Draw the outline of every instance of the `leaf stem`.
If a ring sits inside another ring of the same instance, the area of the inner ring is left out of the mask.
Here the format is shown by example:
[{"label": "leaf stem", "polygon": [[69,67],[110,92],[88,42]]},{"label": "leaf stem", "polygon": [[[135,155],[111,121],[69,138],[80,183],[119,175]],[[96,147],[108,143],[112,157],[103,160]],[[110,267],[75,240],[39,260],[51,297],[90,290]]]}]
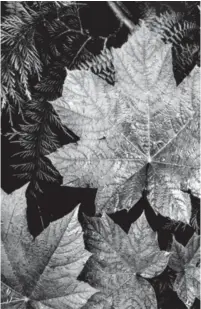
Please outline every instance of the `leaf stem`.
[{"label": "leaf stem", "polygon": [[108,6],[109,6],[114,13],[115,15],[120,21],[122,23],[131,31],[129,32],[133,32],[134,28],[135,28],[135,24],[129,19],[121,9],[120,6],[119,6],[117,1],[107,1]]}]

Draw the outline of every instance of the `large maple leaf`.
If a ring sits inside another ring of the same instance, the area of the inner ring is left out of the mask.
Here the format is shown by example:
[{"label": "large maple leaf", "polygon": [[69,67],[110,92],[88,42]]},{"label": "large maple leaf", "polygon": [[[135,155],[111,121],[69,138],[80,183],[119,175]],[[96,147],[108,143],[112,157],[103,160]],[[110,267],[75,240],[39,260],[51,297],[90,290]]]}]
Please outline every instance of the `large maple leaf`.
[{"label": "large maple leaf", "polygon": [[1,308],[36,309],[60,308],[75,309],[81,308],[96,291],[96,290],[87,284],[76,279],[91,254],[85,250],[81,226],[77,220],[78,207],[68,215],[53,223],[35,239],[29,234],[26,219],[26,203],[25,194],[26,186],[9,195],[5,194],[2,190],[2,223],[1,227],[2,233],[1,259],[2,263],[1,267],[2,279],[1,285],[2,289],[2,299]]},{"label": "large maple leaf", "polygon": [[185,247],[183,246],[174,239],[173,242],[171,252],[172,250],[172,254],[169,261],[169,266],[178,273],[174,283],[174,289],[177,293],[179,297],[185,304],[189,309],[193,304],[196,297],[200,299],[200,236],[194,234]]},{"label": "large maple leaf", "polygon": [[130,37],[127,43],[120,49],[113,50],[114,64],[116,72],[116,82],[114,88],[90,72],[82,71],[69,72],[64,85],[63,97],[53,103],[62,121],[81,138],[77,145],[72,144],[65,146],[49,156],[53,163],[63,176],[65,185],[98,188],[96,199],[97,213],[104,211],[113,212],[123,208],[130,209],[140,198],[143,190],[147,188],[149,200],[154,209],[176,220],[189,221],[191,208],[189,195],[185,191],[191,190],[194,195],[199,195],[199,88],[199,68],[195,68],[187,78],[177,87],[173,74],[172,65],[171,46],[165,44],[142,24]]},{"label": "large maple leaf", "polygon": [[153,309],[157,308],[155,293],[151,285],[145,278],[152,278],[159,275],[166,267],[168,263],[170,253],[164,251],[160,251],[157,241],[157,233],[152,231],[143,212],[139,219],[131,226],[128,235],[105,214],[100,218],[85,218],[85,236],[87,249],[93,254],[86,263],[83,273],[86,281],[101,292],[94,294],[84,308],[112,308],[119,309],[132,307],[133,308],[145,309],[146,308]]}]

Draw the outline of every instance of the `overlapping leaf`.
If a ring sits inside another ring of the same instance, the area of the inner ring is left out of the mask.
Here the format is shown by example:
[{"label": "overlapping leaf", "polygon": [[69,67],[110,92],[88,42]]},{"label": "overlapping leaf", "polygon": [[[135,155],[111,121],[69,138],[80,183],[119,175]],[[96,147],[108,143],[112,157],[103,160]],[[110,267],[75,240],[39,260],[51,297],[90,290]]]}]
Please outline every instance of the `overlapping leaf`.
[{"label": "overlapping leaf", "polygon": [[184,247],[174,239],[172,247],[172,255],[169,261],[169,266],[177,272],[178,272],[176,279],[174,283],[174,289],[177,293],[179,297],[185,304],[189,309],[193,304],[196,297],[200,299],[200,236],[194,234],[185,247]]},{"label": "overlapping leaf", "polygon": [[59,220],[53,223],[34,240],[31,236],[28,231],[26,220],[26,213],[25,186],[10,195],[5,194],[2,190],[2,244],[1,248],[2,262],[1,268],[2,278],[2,303],[1,305],[2,309],[7,308],[40,309],[45,308],[56,308],[77,309],[82,307],[86,302],[96,291],[96,290],[87,284],[76,279],[91,254],[85,250],[81,227],[77,219],[78,207],[71,213]]},{"label": "overlapping leaf", "polygon": [[144,278],[152,278],[163,272],[167,265],[169,258],[169,253],[164,251],[159,250],[155,232],[151,230],[144,214],[132,225],[128,235],[105,214],[100,218],[86,218],[85,236],[87,249],[93,254],[87,262],[84,270],[85,278],[91,285],[101,291],[91,298],[84,308],[112,308],[119,309],[132,307],[141,309],[145,308],[156,309],[157,305],[154,291],[150,283]]},{"label": "overlapping leaf", "polygon": [[64,85],[63,97],[57,100],[53,104],[62,120],[74,132],[81,138],[77,145],[67,145],[50,155],[51,160],[64,178],[64,184],[68,185],[86,187],[97,187],[98,191],[96,199],[97,213],[104,211],[113,212],[118,209],[131,208],[139,199],[144,188],[148,189],[148,198],[152,206],[159,212],[176,220],[189,221],[191,209],[189,195],[183,191],[191,190],[194,195],[199,196],[199,77],[199,70],[197,66],[186,79],[177,88],[172,69],[171,46],[166,45],[143,25],[141,25],[122,48],[113,50],[114,63],[116,74],[116,82],[114,87],[99,79],[90,72],[79,71],[69,72]]}]

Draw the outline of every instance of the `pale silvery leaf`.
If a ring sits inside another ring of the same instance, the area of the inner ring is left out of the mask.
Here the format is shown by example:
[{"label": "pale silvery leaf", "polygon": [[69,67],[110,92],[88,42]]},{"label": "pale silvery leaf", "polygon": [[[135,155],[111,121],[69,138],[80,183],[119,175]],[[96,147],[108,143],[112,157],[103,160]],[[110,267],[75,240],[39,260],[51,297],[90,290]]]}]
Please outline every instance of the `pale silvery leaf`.
[{"label": "pale silvery leaf", "polygon": [[183,191],[190,190],[196,196],[200,195],[199,179],[199,68],[195,67],[189,76],[177,87],[173,74],[172,65],[171,46],[165,44],[142,24],[120,49],[113,50],[114,63],[117,79],[114,88],[88,71],[77,71],[69,72],[64,85],[63,96],[53,103],[63,123],[79,136],[80,140],[76,145],[72,144],[67,145],[48,156],[61,174],[65,185],[98,188],[96,199],[97,214],[103,211],[112,212],[125,208],[130,209],[140,198],[144,188],[148,189],[148,198],[153,208],[161,213],[174,219],[189,222],[191,209],[190,196]]},{"label": "pale silvery leaf", "polygon": [[9,195],[5,194],[2,190],[2,216],[1,235],[2,243],[1,247],[2,301],[1,308],[11,308],[15,309],[19,308],[30,309],[57,309],[63,307],[67,309],[80,309],[96,291],[96,290],[87,284],[76,279],[87,261],[91,254],[85,250],[82,230],[77,217],[78,213],[78,207],[69,214],[53,223],[46,229],[34,240],[28,231],[26,215],[26,200],[25,196],[26,186]]},{"label": "pale silvery leaf", "polygon": [[84,308],[106,308],[110,309],[112,308],[119,309],[131,307],[143,309],[147,308],[156,309],[157,305],[155,294],[151,284],[143,278],[152,278],[159,275],[166,268],[169,259],[170,253],[164,251],[160,251],[157,242],[156,233],[151,230],[144,214],[132,225],[128,235],[105,214],[100,218],[85,218],[85,236],[87,248],[92,254],[85,266],[84,270],[85,278],[89,284],[101,292],[93,295]]},{"label": "pale silvery leaf", "polygon": [[194,234],[185,247],[180,244],[174,239],[173,242],[171,252],[172,250],[172,254],[169,261],[169,266],[177,272],[177,276],[174,285],[174,289],[177,293],[179,297],[185,304],[189,309],[193,304],[196,297],[200,299],[200,236]]}]

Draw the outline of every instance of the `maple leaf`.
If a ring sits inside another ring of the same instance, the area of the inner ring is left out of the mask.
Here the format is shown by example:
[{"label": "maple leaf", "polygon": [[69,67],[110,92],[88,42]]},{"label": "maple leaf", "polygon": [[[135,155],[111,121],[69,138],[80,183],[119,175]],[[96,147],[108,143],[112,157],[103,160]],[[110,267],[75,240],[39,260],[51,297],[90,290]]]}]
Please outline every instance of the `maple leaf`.
[{"label": "maple leaf", "polygon": [[127,43],[120,49],[113,50],[114,64],[116,75],[116,82],[114,88],[88,71],[77,71],[69,72],[64,84],[63,97],[53,102],[53,104],[61,119],[68,127],[80,137],[80,141],[75,145],[67,145],[48,156],[62,175],[64,185],[98,188],[96,199],[97,214],[103,211],[110,213],[124,208],[129,209],[141,198],[143,189],[147,189],[149,201],[152,207],[163,215],[189,223],[191,209],[189,193],[183,192],[190,190],[196,196],[200,195],[199,175],[199,70],[196,66],[189,76],[177,87],[173,74],[172,66],[171,45],[164,44],[156,35],[152,33],[142,24],[130,37]]},{"label": "maple leaf", "polygon": [[57,309],[63,307],[70,309],[74,309],[81,308],[86,302],[96,291],[96,290],[87,284],[76,279],[91,254],[85,250],[81,226],[77,220],[78,207],[68,215],[53,223],[46,229],[34,241],[28,231],[26,216],[26,201],[25,196],[26,186],[9,195],[5,194],[2,190],[2,223],[1,227],[2,233],[2,244],[1,249],[2,263],[1,267],[2,275],[2,280],[1,284],[2,290],[2,301],[1,308],[26,308],[32,309],[53,308]]},{"label": "maple leaf", "polygon": [[89,301],[83,308],[96,308],[96,304],[101,308],[112,308],[119,309],[131,307],[141,308],[157,308],[155,293],[150,283],[145,278],[152,278],[159,275],[166,267],[168,263],[170,253],[164,251],[160,251],[157,241],[157,234],[150,228],[145,216],[144,212],[137,221],[133,223],[129,231],[128,235],[105,214],[100,218],[85,217],[85,237],[87,249],[93,254],[87,262],[83,271],[85,278],[90,285],[99,290]]},{"label": "maple leaf", "polygon": [[172,250],[172,254],[169,261],[169,266],[177,272],[177,276],[175,280],[173,288],[177,293],[179,297],[189,309],[192,306],[196,298],[200,298],[200,236],[193,234],[193,235],[185,247],[178,242],[174,238],[173,242],[171,252]]}]

